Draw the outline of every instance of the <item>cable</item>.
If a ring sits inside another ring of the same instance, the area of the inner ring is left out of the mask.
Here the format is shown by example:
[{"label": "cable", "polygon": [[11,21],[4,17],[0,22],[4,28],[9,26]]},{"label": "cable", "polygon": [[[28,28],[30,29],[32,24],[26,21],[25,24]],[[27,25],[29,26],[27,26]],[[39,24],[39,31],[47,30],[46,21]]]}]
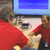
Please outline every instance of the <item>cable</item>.
[{"label": "cable", "polygon": [[[23,30],[20,31],[23,31],[30,30],[32,27],[30,23],[29,26],[27,29],[25,29],[22,27],[19,28]],[[30,27],[30,28],[29,29],[29,27]]]}]

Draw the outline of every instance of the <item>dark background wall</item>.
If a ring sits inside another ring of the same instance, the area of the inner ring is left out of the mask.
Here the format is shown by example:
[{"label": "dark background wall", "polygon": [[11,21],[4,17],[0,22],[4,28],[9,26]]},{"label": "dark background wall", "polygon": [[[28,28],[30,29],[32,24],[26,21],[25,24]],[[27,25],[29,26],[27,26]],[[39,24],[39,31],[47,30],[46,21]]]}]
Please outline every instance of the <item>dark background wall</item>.
[{"label": "dark background wall", "polygon": [[10,6],[12,9],[12,0],[8,0],[8,3],[0,3],[0,8],[4,6]]}]

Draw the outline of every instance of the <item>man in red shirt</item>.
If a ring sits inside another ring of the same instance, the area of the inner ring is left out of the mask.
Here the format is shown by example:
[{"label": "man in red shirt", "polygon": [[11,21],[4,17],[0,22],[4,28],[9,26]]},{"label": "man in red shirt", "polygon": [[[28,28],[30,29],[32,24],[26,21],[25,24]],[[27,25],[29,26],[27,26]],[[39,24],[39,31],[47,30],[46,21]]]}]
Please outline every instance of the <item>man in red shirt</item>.
[{"label": "man in red shirt", "polygon": [[39,46],[38,50],[50,50],[50,29],[49,20],[49,16],[47,15],[43,15],[41,19],[42,23],[41,25],[40,25],[36,28],[30,33],[29,32],[29,36],[31,36],[41,34],[42,36],[42,40],[40,45]]},{"label": "man in red shirt", "polygon": [[18,45],[21,49],[25,46],[30,47],[32,47],[33,43],[31,38],[27,38],[20,30],[12,25],[13,23],[14,13],[10,7],[6,6],[2,8],[0,12],[0,50],[12,50],[15,45]]}]

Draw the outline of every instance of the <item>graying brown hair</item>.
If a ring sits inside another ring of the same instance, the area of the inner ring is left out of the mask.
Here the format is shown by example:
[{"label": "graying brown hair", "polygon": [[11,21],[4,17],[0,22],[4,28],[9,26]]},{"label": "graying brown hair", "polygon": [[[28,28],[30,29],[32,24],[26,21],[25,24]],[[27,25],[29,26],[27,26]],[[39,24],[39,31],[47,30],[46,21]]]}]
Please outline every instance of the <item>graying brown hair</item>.
[{"label": "graying brown hair", "polygon": [[14,16],[14,12],[13,11],[9,6],[6,6],[2,8],[0,12],[0,19],[4,20],[4,21],[8,22],[8,21],[9,16],[11,21],[12,20]]}]

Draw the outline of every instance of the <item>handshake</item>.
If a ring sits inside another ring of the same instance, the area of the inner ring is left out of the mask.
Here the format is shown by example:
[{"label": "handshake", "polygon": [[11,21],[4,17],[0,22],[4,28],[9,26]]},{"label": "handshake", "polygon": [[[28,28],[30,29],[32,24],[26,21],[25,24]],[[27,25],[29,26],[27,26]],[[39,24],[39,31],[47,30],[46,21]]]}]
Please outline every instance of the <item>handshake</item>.
[{"label": "handshake", "polygon": [[27,47],[29,48],[33,46],[33,36],[28,36],[28,42],[26,46]]},{"label": "handshake", "polygon": [[32,47],[34,46],[33,43],[33,36],[28,36],[29,41],[30,39],[29,46],[30,47],[26,46],[22,49],[20,50],[37,50],[37,48],[36,47]]}]

